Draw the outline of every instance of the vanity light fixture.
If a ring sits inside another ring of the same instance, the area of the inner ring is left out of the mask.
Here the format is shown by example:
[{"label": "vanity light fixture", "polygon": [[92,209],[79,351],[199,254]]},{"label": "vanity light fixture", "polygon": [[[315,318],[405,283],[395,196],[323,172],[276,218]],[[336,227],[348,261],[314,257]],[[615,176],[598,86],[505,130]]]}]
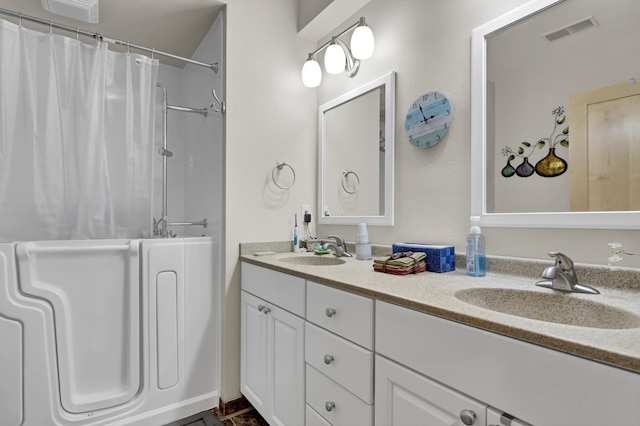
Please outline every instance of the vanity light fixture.
[{"label": "vanity light fixture", "polygon": [[[372,31],[367,25],[363,16],[357,22],[324,44],[312,53],[310,53],[303,66],[302,73],[303,84],[307,87],[316,87],[320,85],[322,78],[322,74],[320,66],[315,57],[320,51],[325,50],[324,61],[325,70],[331,74],[338,74],[344,71],[350,77],[356,76],[361,60],[371,58],[374,48],[374,37]],[[340,38],[350,31],[354,31],[351,37],[350,47]]]}]

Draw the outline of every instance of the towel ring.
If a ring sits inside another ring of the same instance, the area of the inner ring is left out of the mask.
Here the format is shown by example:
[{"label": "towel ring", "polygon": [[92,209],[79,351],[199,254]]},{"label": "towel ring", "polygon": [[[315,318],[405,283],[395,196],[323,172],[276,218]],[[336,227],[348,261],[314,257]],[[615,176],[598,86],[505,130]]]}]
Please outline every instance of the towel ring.
[{"label": "towel ring", "polygon": [[[280,162],[277,162],[274,168],[273,168],[271,176],[274,183],[278,188],[285,190],[292,188],[295,182],[296,176],[295,171],[292,166],[287,163],[283,161],[278,161]],[[285,166],[289,168],[293,174],[293,178],[290,185],[288,186],[282,186],[277,182],[276,177],[276,173],[282,170]]]},{"label": "towel ring", "polygon": [[[349,170],[344,170],[343,173],[343,177],[341,181],[341,183],[343,190],[349,194],[354,194],[358,192],[360,184],[360,180],[358,175],[356,172]],[[356,180],[356,184],[354,189],[350,190],[346,187],[345,183],[347,182],[348,177],[351,173],[354,176]]]}]

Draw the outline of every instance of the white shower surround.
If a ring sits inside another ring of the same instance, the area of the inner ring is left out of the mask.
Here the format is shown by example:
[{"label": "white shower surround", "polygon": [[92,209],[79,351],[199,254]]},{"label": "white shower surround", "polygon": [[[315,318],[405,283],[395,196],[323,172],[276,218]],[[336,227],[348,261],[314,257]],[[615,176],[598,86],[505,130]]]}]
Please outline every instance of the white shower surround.
[{"label": "white shower surround", "polygon": [[0,244],[0,289],[0,378],[2,424],[7,426],[20,425],[155,425],[168,423],[217,405],[219,400],[220,374],[220,287],[216,285],[219,266],[219,242],[211,237],[182,239],[66,241],[27,242]]}]

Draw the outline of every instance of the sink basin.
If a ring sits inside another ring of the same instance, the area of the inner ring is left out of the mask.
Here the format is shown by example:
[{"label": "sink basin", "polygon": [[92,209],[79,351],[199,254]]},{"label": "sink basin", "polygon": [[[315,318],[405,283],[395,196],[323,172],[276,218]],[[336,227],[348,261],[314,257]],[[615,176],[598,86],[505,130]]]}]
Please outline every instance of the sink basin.
[{"label": "sink basin", "polygon": [[597,302],[564,294],[554,293],[541,293],[530,291],[494,288],[479,288],[457,291],[454,296],[458,299],[475,306],[515,316],[560,324],[603,329],[630,329],[640,327],[640,317],[630,312]]},{"label": "sink basin", "polygon": [[344,264],[345,260],[334,256],[328,257],[314,255],[312,256],[295,256],[285,257],[278,260],[287,263],[299,265],[322,266],[337,265]]}]

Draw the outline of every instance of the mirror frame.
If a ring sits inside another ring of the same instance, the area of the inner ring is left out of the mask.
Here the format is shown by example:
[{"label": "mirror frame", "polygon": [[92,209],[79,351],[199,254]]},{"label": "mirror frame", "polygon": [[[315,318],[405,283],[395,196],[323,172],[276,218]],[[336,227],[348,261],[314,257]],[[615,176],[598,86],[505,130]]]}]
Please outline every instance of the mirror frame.
[{"label": "mirror frame", "polygon": [[533,0],[487,23],[476,28],[472,32],[471,83],[471,214],[480,217],[481,226],[500,227],[537,228],[640,229],[640,211],[584,212],[546,212],[524,213],[488,213],[486,207],[487,181],[486,158],[486,103],[487,99],[486,82],[486,39],[495,33],[533,15],[565,1],[566,0]]},{"label": "mirror frame", "polygon": [[[392,71],[331,101],[319,106],[318,119],[318,182],[317,186],[318,196],[318,206],[317,210],[318,224],[345,225],[364,223],[371,225],[392,226],[394,222],[394,168],[395,146],[395,72]],[[373,90],[379,87],[385,87],[385,151],[384,208],[384,214],[373,216],[324,216],[324,159],[325,137],[326,131],[325,126],[324,113],[357,97]]]}]

